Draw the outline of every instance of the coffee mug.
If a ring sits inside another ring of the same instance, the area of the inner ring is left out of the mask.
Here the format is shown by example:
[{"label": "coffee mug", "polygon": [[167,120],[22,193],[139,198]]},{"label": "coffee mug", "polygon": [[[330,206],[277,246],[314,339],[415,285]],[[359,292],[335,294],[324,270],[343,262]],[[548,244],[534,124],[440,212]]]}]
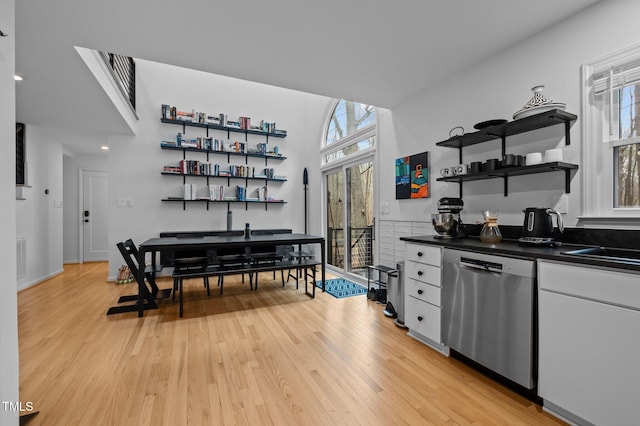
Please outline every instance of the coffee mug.
[{"label": "coffee mug", "polygon": [[472,173],[477,173],[481,171],[482,171],[482,167],[483,163],[478,161],[474,162],[471,162],[469,168],[469,172]]},{"label": "coffee mug", "polygon": [[447,167],[440,169],[440,174],[444,177],[446,177],[451,176],[452,172],[451,173],[451,168]]},{"label": "coffee mug", "polygon": [[549,149],[545,151],[544,157],[544,161],[547,162],[561,162],[563,159],[563,154],[562,149]]},{"label": "coffee mug", "polygon": [[485,164],[485,170],[489,171],[492,170],[498,169],[500,166],[500,161],[497,159],[488,159]]},{"label": "coffee mug", "polygon": [[467,174],[469,167],[467,164],[460,164],[456,166],[454,166],[452,167],[452,171],[454,175],[462,175]]},{"label": "coffee mug", "polygon": [[534,153],[530,153],[526,154],[525,162],[526,166],[535,165],[540,164],[542,161],[542,154],[539,152],[532,152]]}]

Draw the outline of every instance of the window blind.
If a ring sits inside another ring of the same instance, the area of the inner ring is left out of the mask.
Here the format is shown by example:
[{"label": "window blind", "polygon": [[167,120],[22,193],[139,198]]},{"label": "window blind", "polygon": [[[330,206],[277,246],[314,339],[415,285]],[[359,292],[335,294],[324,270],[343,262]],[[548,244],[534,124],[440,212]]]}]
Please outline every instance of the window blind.
[{"label": "window blind", "polygon": [[594,93],[597,95],[618,89],[630,84],[640,81],[640,59],[636,59],[619,65],[615,65],[603,70],[598,70],[592,74],[593,81]]}]

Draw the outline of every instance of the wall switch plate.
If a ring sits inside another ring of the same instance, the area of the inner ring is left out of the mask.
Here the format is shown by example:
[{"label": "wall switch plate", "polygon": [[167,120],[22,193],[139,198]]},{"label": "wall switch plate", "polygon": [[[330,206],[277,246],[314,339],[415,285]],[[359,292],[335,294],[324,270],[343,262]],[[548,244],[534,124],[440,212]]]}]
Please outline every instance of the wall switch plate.
[{"label": "wall switch plate", "polygon": [[119,198],[117,199],[116,200],[116,206],[119,207],[127,207],[128,205],[128,201],[127,199]]},{"label": "wall switch plate", "polygon": [[390,204],[389,202],[385,202],[381,203],[381,214],[389,214]]},{"label": "wall switch plate", "polygon": [[63,204],[62,200],[54,200],[54,208],[62,208]]}]

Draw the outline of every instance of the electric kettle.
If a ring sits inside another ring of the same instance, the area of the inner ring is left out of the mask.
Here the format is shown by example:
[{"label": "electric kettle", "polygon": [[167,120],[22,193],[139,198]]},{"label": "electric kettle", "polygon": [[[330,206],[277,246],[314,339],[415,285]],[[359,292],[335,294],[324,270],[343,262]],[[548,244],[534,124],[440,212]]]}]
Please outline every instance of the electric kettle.
[{"label": "electric kettle", "polygon": [[563,225],[562,218],[559,212],[550,208],[535,208],[531,207],[524,210],[525,214],[523,228],[523,237],[550,238],[553,234],[553,228],[552,215],[556,216],[558,230],[561,234],[563,231]]}]

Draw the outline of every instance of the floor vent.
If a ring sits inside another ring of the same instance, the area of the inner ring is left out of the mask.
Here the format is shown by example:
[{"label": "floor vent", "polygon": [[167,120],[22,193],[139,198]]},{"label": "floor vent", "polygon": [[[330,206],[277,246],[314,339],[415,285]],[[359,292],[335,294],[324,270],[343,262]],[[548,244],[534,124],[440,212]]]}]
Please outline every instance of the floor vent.
[{"label": "floor vent", "polygon": [[27,276],[27,263],[26,259],[27,247],[27,241],[26,237],[17,237],[17,278],[22,278]]}]

